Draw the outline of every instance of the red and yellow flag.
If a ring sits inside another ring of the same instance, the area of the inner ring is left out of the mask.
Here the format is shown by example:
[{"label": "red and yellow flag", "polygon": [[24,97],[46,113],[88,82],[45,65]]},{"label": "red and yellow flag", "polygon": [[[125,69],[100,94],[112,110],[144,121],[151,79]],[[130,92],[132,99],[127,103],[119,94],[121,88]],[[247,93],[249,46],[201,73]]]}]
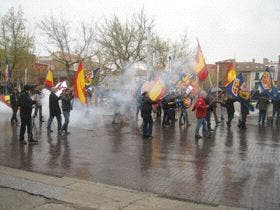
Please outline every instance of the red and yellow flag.
[{"label": "red and yellow flag", "polygon": [[54,86],[53,78],[53,74],[51,70],[48,70],[48,71],[44,84],[46,87],[50,88]]},{"label": "red and yellow flag", "polygon": [[82,62],[80,62],[78,68],[78,69],[75,76],[74,85],[74,91],[75,97],[79,99],[80,102],[86,104],[87,102],[86,92],[85,85],[85,76]]},{"label": "red and yellow flag", "polygon": [[227,87],[232,81],[236,79],[236,71],[233,65],[234,64],[231,64],[227,72],[226,79],[225,83],[224,81],[224,86]]},{"label": "red and yellow flag", "polygon": [[152,88],[149,91],[149,97],[152,101],[156,101],[160,99],[164,96],[165,92],[165,85],[160,79],[156,79],[154,82],[153,80],[150,87]]},{"label": "red and yellow flag", "polygon": [[197,76],[200,81],[204,81],[207,77],[208,76],[208,72],[204,57],[203,56],[200,45],[199,44],[198,40],[197,39],[198,45],[197,51],[195,59],[196,63],[195,70]]}]

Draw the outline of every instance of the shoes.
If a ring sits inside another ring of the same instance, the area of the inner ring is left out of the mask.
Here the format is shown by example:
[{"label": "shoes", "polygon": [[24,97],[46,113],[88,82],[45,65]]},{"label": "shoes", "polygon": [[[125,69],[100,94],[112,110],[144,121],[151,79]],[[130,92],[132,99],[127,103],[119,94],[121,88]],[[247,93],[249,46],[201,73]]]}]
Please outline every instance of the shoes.
[{"label": "shoes", "polygon": [[153,136],[148,136],[149,141],[150,140],[153,139]]},{"label": "shoes", "polygon": [[195,139],[199,139],[203,137],[199,135],[195,135]]},{"label": "shoes", "polygon": [[[63,130],[63,134],[66,135],[72,134],[70,132]],[[62,132],[62,131],[61,130],[61,132]]]},{"label": "shoes", "polygon": [[28,143],[24,140],[20,140],[20,144],[26,145]]},{"label": "shoes", "polygon": [[211,138],[212,136],[212,134],[210,133],[205,136],[207,138]]},{"label": "shoes", "polygon": [[214,132],[214,129],[209,128],[208,131],[210,132]]},{"label": "shoes", "polygon": [[47,132],[50,133],[54,131],[49,128],[47,128]]},{"label": "shoes", "polygon": [[143,134],[143,138],[146,139],[148,138],[148,136],[144,136]]},{"label": "shoes", "polygon": [[38,141],[33,139],[29,139],[29,144],[37,144],[38,142]]}]

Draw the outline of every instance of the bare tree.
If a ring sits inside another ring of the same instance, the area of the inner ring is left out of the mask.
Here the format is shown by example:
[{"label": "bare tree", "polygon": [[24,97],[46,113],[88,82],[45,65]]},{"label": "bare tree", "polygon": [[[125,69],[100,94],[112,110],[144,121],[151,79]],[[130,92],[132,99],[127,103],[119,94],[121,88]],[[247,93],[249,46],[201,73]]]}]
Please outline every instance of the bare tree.
[{"label": "bare tree", "polygon": [[[48,46],[46,46],[46,50],[54,56],[56,61],[64,65],[69,83],[71,78],[70,71],[71,67],[75,64],[82,60],[90,58],[94,56],[94,46],[95,40],[94,25],[82,22],[77,29],[73,29],[74,24],[68,21],[61,19],[59,20],[52,16],[46,18],[39,23],[39,27],[43,33],[47,41]],[[76,33],[73,32],[76,31]]]},{"label": "bare tree", "polygon": [[121,21],[116,15],[109,19],[105,19],[105,24],[99,28],[99,34],[98,41],[101,46],[104,50],[106,57],[110,59],[110,63],[113,64],[123,73],[128,66],[133,63],[144,60],[146,56],[145,44],[146,36],[146,30],[153,23],[146,16],[142,10],[140,13],[134,13],[131,18],[123,23]]},{"label": "bare tree", "polygon": [[154,64],[156,68],[161,69],[165,69],[168,64],[168,59],[169,55],[171,55],[174,62],[176,62],[176,67],[174,68],[180,68],[185,65],[189,62],[193,55],[193,51],[190,49],[189,42],[187,37],[187,33],[185,33],[180,39],[173,42],[169,40],[166,40],[162,38],[157,35],[154,35],[152,40],[153,52]]},{"label": "bare tree", "polygon": [[17,81],[21,80],[24,69],[29,67],[30,68],[34,58],[33,51],[34,53],[34,38],[26,31],[25,24],[26,20],[23,17],[23,12],[20,7],[17,11],[12,6],[2,19],[1,17],[0,28],[1,26],[0,33],[0,46],[4,49],[4,53],[5,61],[7,61],[13,73],[13,79]]}]

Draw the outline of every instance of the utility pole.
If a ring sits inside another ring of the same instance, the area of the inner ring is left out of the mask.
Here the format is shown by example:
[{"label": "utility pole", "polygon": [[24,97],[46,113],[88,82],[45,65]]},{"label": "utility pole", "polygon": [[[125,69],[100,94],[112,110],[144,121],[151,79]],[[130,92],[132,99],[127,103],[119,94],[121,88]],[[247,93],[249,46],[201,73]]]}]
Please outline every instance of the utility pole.
[{"label": "utility pole", "polygon": [[147,32],[147,72],[148,70],[147,75],[147,79],[150,80],[154,77],[153,60],[152,50],[151,41],[151,27],[148,27]]}]

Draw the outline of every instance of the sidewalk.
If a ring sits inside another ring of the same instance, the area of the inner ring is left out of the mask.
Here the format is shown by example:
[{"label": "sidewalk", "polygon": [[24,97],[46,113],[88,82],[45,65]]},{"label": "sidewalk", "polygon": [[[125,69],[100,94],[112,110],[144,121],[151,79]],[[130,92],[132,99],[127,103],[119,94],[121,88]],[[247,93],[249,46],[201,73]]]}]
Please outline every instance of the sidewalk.
[{"label": "sidewalk", "polygon": [[6,167],[0,166],[0,209],[38,209],[42,210],[53,209],[88,209],[121,210],[119,209],[128,210],[161,209],[236,209],[236,208],[214,205],[198,204],[187,201],[177,200],[161,197],[160,195],[117,187],[65,177],[56,177],[44,175]]}]

